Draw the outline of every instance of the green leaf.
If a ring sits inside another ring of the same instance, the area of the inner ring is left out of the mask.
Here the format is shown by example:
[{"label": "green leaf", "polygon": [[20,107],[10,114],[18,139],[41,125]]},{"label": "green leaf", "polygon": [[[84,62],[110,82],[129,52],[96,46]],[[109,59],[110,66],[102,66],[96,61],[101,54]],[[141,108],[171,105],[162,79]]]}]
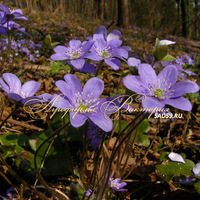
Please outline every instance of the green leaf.
[{"label": "green leaf", "polygon": [[143,146],[144,146],[148,147],[150,143],[149,138],[147,136],[140,133],[137,135],[137,137],[135,141],[138,145]]},{"label": "green leaf", "polygon": [[43,175],[46,176],[54,176],[68,174],[70,173],[70,164],[68,156],[67,150],[64,144],[58,143],[54,143],[51,148],[45,161],[44,167],[42,171]]},{"label": "green leaf", "polygon": [[176,59],[175,57],[174,59],[174,57],[170,55],[166,55],[165,57],[160,60],[161,61],[172,61]]},{"label": "green leaf", "polygon": [[37,139],[30,139],[29,142],[31,148],[35,151],[37,150],[36,143],[37,145]]},{"label": "green leaf", "polygon": [[169,164],[167,165],[161,165],[163,164],[156,165],[156,168],[160,170],[161,174],[162,175],[164,180],[168,182],[175,176],[180,176],[182,175],[187,176],[191,176],[193,175],[192,170],[195,165],[191,160],[185,159],[186,164],[177,162],[169,162]]},{"label": "green leaf", "polygon": [[167,53],[168,49],[166,45],[162,45],[164,46],[161,46],[158,48],[156,50],[153,55],[154,55],[155,58],[159,61],[161,61],[166,55],[167,57]]},{"label": "green leaf", "polygon": [[52,40],[50,35],[47,35],[45,38],[44,43],[45,41],[45,45],[50,46],[51,46]]},{"label": "green leaf", "polygon": [[200,94],[198,93],[190,93],[189,95],[192,100],[197,104],[200,104],[200,97],[199,99]]},{"label": "green leaf", "polygon": [[200,181],[198,181],[198,182],[194,184],[194,186],[198,194],[200,194]]},{"label": "green leaf", "polygon": [[[121,120],[121,132],[129,123],[125,120]],[[119,130],[119,125],[118,125],[115,131],[116,132],[120,131]],[[118,122],[119,121],[114,121],[114,126],[113,124],[114,128]],[[126,130],[125,133],[127,132]]]},{"label": "green leaf", "polygon": [[165,161],[169,160],[168,155],[170,155],[166,152],[162,152],[160,155],[160,160],[167,162]]},{"label": "green leaf", "polygon": [[3,145],[12,145],[10,146],[17,145],[21,146],[25,145],[24,146],[26,145],[28,141],[28,137],[26,135],[22,134],[18,135],[11,132],[3,135],[0,135],[0,139]]},{"label": "green leaf", "polygon": [[159,39],[157,38],[156,37],[156,42],[153,52],[153,54],[156,52],[158,43],[159,43]]},{"label": "green leaf", "polygon": [[61,44],[59,42],[58,42],[51,43],[51,46],[54,47],[58,45],[59,44]]},{"label": "green leaf", "polygon": [[139,133],[147,133],[149,131],[150,125],[148,121],[147,120],[143,120],[141,124],[139,125],[138,130]]}]

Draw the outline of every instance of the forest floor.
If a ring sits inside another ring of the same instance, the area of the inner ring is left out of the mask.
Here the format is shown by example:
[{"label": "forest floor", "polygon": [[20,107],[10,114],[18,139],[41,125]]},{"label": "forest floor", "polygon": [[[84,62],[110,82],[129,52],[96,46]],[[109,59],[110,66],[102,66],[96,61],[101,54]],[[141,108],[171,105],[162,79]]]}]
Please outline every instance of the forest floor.
[{"label": "forest floor", "polygon": [[[192,112],[181,112],[185,118],[175,120],[174,122],[169,119],[163,119],[158,123],[159,119],[149,119],[150,127],[147,135],[150,143],[156,134],[153,144],[146,158],[131,174],[129,178],[137,181],[128,184],[129,192],[126,193],[126,199],[184,199],[198,199],[199,197],[195,191],[193,185],[186,185],[184,186],[176,185],[171,182],[167,183],[160,181],[159,172],[155,169],[155,165],[161,163],[159,158],[162,151],[163,150],[185,153],[187,158],[191,159],[195,163],[200,162],[200,108],[199,104],[195,104],[195,108]],[[167,34],[163,32],[147,30],[136,27],[131,27],[128,29],[121,29],[112,24],[112,21],[101,21],[97,19],[83,19],[79,16],[64,17],[56,13],[34,12],[30,14],[25,10],[23,10],[24,15],[29,17],[28,22],[24,22],[24,26],[32,39],[35,43],[44,42],[46,37],[50,34],[52,42],[57,42],[62,45],[67,44],[72,39],[76,39],[84,41],[87,36],[92,36],[100,25],[109,26],[108,32],[116,29],[121,31],[122,35],[123,44],[132,47],[132,56],[142,60],[142,62],[148,62],[152,53],[156,38],[172,40],[177,43],[169,47],[169,53],[175,57],[183,55],[186,53],[200,59],[199,53],[200,51],[200,41],[196,41]],[[52,48],[45,46],[42,51],[43,56],[34,62],[30,62],[25,56],[12,66],[12,72],[16,74],[24,82],[31,80],[37,81],[41,83],[40,91],[36,94],[51,93],[55,93],[59,92],[53,83],[58,80],[62,80],[64,75],[70,71],[60,67],[57,71],[51,67],[53,62],[49,59],[53,52]],[[30,119],[29,115],[21,109],[12,116],[2,128],[0,134],[4,135],[11,132],[18,135],[23,134],[29,136],[36,132],[45,130],[48,126],[45,120],[39,120]],[[104,66],[100,73],[104,80],[105,88],[103,95],[107,96],[112,93],[116,93],[116,88],[123,90],[124,88],[123,84],[118,85],[122,72],[130,68],[124,63],[119,71],[113,71],[112,68]],[[15,104],[7,98],[4,92],[0,90],[1,103],[0,112],[0,121],[2,121],[11,113],[15,106]],[[56,185],[59,189],[60,185],[67,187],[70,184],[59,176],[47,176],[48,181]],[[138,146],[133,151],[133,164],[143,156],[147,148]],[[5,191],[10,186],[3,176],[0,179],[0,195],[5,196]],[[199,76],[193,76],[189,78],[200,85],[199,72],[200,64],[191,69]],[[80,73],[76,73],[77,77],[85,81],[93,75],[84,76]],[[124,120],[131,121],[131,116],[123,115]],[[7,175],[13,184],[17,182],[9,175]],[[1,162],[0,167],[6,171],[5,167]],[[25,194],[24,199],[28,199],[28,194]],[[11,72],[10,70],[5,69],[4,72]],[[23,179],[23,173],[20,171],[22,177]]]}]

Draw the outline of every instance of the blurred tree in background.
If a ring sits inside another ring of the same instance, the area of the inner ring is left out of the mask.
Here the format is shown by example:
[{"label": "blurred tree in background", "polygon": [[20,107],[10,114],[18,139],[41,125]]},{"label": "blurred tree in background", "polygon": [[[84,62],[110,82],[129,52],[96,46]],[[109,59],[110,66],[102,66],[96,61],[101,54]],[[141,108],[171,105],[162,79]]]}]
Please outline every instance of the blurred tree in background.
[{"label": "blurred tree in background", "polygon": [[114,21],[120,27],[128,28],[129,27],[136,26],[152,30],[160,30],[170,34],[192,38],[198,40],[200,36],[200,0],[20,0],[15,0],[16,5],[20,7],[27,7],[31,13],[31,11],[43,10],[51,12],[55,14],[70,15],[77,16],[98,18],[102,20],[110,20]]}]

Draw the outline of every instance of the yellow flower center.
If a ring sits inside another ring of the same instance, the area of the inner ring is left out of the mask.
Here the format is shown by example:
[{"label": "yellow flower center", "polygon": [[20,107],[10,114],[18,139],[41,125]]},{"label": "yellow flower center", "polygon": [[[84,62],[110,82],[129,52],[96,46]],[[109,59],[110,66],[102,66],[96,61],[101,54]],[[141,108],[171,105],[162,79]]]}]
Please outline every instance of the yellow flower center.
[{"label": "yellow flower center", "polygon": [[163,95],[163,91],[160,89],[156,89],[155,94],[156,97],[161,98]]}]

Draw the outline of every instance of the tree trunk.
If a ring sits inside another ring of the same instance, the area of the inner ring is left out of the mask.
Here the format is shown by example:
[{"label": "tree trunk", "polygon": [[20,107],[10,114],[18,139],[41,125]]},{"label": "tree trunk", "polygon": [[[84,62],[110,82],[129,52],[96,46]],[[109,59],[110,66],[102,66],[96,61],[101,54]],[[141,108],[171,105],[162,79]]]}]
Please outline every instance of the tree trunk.
[{"label": "tree trunk", "polygon": [[194,0],[195,4],[195,20],[194,25],[195,39],[198,39],[199,37],[199,31],[198,26],[199,28],[198,23],[199,25],[198,16],[198,0]]},{"label": "tree trunk", "polygon": [[128,0],[118,0],[118,19],[117,24],[119,27],[128,28],[129,24],[129,17]]},{"label": "tree trunk", "polygon": [[104,20],[105,16],[105,0],[101,0],[100,5],[100,19],[103,20]]},{"label": "tree trunk", "polygon": [[186,0],[181,0],[181,9],[182,23],[182,35],[183,37],[187,37],[188,34],[187,29],[187,19],[186,4]]}]

